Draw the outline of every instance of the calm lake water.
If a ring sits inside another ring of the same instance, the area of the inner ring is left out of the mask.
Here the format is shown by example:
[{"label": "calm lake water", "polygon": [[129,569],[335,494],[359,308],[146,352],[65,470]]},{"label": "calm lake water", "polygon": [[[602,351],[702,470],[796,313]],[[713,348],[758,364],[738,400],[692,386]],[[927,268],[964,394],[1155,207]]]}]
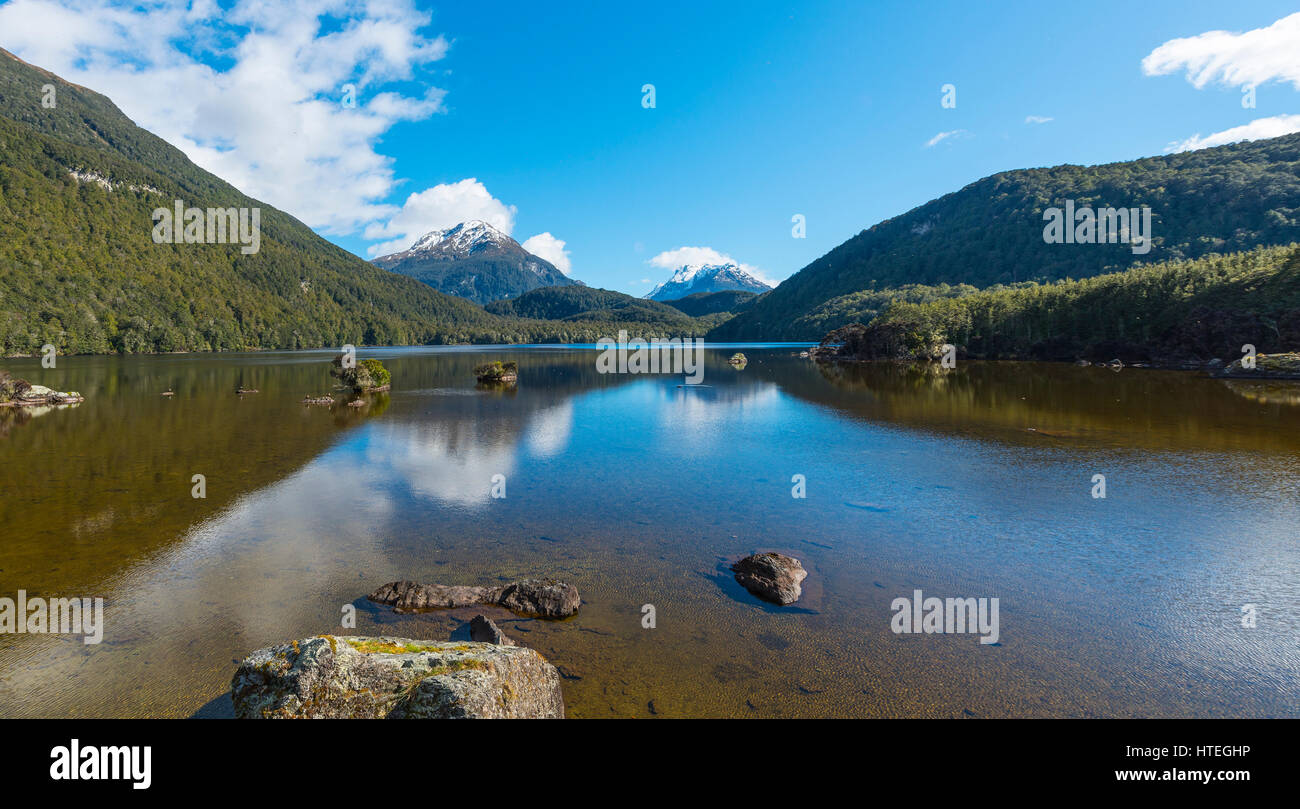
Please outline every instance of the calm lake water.
[{"label": "calm lake water", "polygon": [[[40,413],[0,409],[0,596],[104,597],[106,629],[100,646],[69,636],[0,635],[0,716],[229,716],[228,685],[238,659],[263,646],[340,629],[344,605],[356,605],[359,633],[443,639],[480,611],[560,667],[571,717],[720,716],[1300,716],[1300,385],[1224,382],[1192,373],[1020,363],[966,363],[952,372],[877,364],[820,368],[788,347],[744,347],[749,365],[739,371],[724,362],[735,348],[709,349],[703,387],[681,388],[681,376],[598,375],[594,350],[571,347],[374,349],[393,374],[393,390],[360,409],[303,406],[303,396],[329,391],[328,352],[61,358],[53,371],[30,359],[4,363],[17,376],[87,396],[80,406]],[[489,607],[399,617],[363,597],[390,579],[482,585],[535,574],[576,583],[584,602],[578,617],[562,622],[529,621]],[[972,634],[898,635],[891,631],[891,601],[920,589],[927,597],[1000,598],[1000,644],[984,645]],[[756,550],[777,550],[800,558],[810,573],[798,604],[780,609],[757,601],[733,581],[726,564]],[[516,390],[480,390],[470,369],[488,359],[517,360],[521,370]],[[194,474],[206,476],[206,500],[190,496]],[[490,497],[494,475],[506,476],[506,498]],[[657,628],[641,627],[645,603],[656,607]],[[1106,476],[1106,499],[1092,497],[1095,474]],[[791,496],[795,474],[806,479],[806,498]],[[1244,605],[1255,605],[1256,627],[1242,626]]]}]

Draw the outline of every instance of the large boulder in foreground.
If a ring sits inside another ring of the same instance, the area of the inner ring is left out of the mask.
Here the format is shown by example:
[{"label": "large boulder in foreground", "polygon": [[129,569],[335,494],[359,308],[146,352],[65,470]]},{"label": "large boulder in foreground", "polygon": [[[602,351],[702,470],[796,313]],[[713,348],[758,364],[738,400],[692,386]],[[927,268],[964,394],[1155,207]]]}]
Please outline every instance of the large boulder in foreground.
[{"label": "large boulder in foreground", "polygon": [[770,552],[751,555],[730,566],[735,573],[735,579],[751,593],[766,600],[783,605],[794,603],[801,595],[801,582],[808,575],[799,560],[779,553]]},{"label": "large boulder in foreground", "polygon": [[318,636],[256,651],[243,661],[232,680],[232,698],[237,718],[564,718],[559,672],[537,652],[521,647],[469,642],[436,642],[389,637]]},{"label": "large boulder in foreground", "polygon": [[475,605],[498,605],[522,614],[547,618],[565,618],[576,613],[580,605],[578,590],[573,585],[550,579],[525,579],[502,586],[489,587],[473,586],[452,586],[401,581],[387,583],[366,597],[373,602],[392,605],[401,613],[428,609],[461,607]]}]

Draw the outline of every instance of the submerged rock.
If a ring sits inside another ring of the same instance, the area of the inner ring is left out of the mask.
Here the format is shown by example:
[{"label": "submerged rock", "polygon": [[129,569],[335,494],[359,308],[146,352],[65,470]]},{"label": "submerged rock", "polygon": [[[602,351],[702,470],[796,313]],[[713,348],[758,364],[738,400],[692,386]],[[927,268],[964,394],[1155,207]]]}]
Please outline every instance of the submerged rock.
[{"label": "submerged rock", "polygon": [[470,623],[470,634],[473,641],[498,645],[513,646],[518,644],[503,633],[493,621],[480,614],[475,616]]},{"label": "submerged rock", "polygon": [[525,579],[500,587],[452,586],[401,581],[385,584],[366,597],[377,603],[393,605],[399,612],[438,608],[452,608],[483,604],[499,605],[520,613],[549,618],[561,618],[573,615],[581,604],[578,591],[573,585],[549,579]]},{"label": "submerged rock", "polygon": [[799,560],[779,553],[768,552],[749,556],[732,565],[736,581],[757,597],[782,605],[789,605],[801,597],[801,582],[808,576]]},{"label": "submerged rock", "polygon": [[320,636],[257,650],[242,662],[233,678],[231,694],[237,718],[564,718],[564,708],[558,671],[538,653],[528,648],[484,643],[436,642],[389,637]]}]

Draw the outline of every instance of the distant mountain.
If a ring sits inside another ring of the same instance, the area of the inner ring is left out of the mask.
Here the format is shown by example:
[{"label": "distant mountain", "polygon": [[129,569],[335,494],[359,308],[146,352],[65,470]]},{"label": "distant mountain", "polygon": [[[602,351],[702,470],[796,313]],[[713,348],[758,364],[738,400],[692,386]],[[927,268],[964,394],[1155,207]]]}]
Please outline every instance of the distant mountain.
[{"label": "distant mountain", "polygon": [[735,313],[746,307],[757,297],[759,293],[743,290],[728,290],[717,292],[701,292],[692,294],[685,297],[664,302],[668,305],[692,317],[721,313]]},{"label": "distant mountain", "polygon": [[[1248,250],[1259,245],[1281,245],[1300,240],[1300,136],[1295,135],[1098,166],[1071,165],[1010,171],[992,175],[859,233],[809,265],[710,334],[710,339],[820,339],[827,331],[855,320],[855,293],[885,290],[910,284],[978,286],[1089,277],[1138,264]],[[1045,209],[1062,206],[1071,199],[1078,208],[1150,207],[1153,247],[1147,254],[1135,255],[1129,244],[1057,244],[1044,242]]]},{"label": "distant mountain", "polygon": [[751,291],[757,293],[766,291],[772,288],[733,263],[720,264],[687,264],[677,269],[669,279],[655,287],[645,298],[653,300],[666,301],[679,299],[693,294],[737,290]]},{"label": "distant mountain", "polygon": [[481,304],[514,297],[536,288],[582,284],[565,275],[549,262],[526,251],[519,243],[486,222],[473,219],[444,230],[436,230],[421,237],[407,250],[373,259],[377,267],[414,278],[446,294],[454,295]]},{"label": "distant mountain", "polygon": [[[61,353],[158,352],[486,341],[529,328],[507,323],[458,298],[442,295],[415,281],[379,269],[322,238],[293,217],[247,195],[192,163],[181,151],[131,122],[107,97],[65,81],[0,49],[0,355],[38,353],[47,342]],[[260,244],[256,254],[245,254],[239,244],[154,243],[155,209],[172,209],[178,199],[188,208],[257,208],[260,212]],[[40,103],[46,83],[55,85],[55,106],[46,108]]]}]

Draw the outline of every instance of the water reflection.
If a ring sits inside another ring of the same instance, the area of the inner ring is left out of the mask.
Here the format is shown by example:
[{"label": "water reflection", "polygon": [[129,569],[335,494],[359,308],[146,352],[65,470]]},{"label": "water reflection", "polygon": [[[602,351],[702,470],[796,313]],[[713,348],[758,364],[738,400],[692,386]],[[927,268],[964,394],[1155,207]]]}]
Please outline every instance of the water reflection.
[{"label": "water reflection", "polygon": [[[953,373],[888,365],[820,367],[780,349],[749,348],[743,372],[726,365],[730,350],[708,351],[703,386],[684,388],[680,378],[600,375],[589,352],[562,349],[376,350],[394,375],[395,390],[362,410],[304,408],[300,397],[323,390],[328,352],[177,358],[73,358],[54,385],[88,393],[83,406],[25,423],[0,445],[6,485],[2,517],[28,526],[0,545],[0,591],[106,596],[106,641],[99,648],[61,637],[0,636],[0,715],[188,715],[218,705],[238,657],[269,643],[338,629],[344,605],[360,607],[358,631],[443,639],[470,616],[455,612],[399,617],[357,599],[394,577],[474,585],[529,575],[556,575],[577,583],[585,602],[576,620],[550,624],[493,612],[507,631],[562,666],[572,716],[679,715],[740,716],[1295,715],[1300,701],[1300,568],[1296,407],[1244,397],[1237,386],[1192,375],[1017,364],[968,364]],[[1003,641],[996,649],[939,637],[901,639],[889,632],[890,600],[915,588],[942,595],[998,596],[1003,604]],[[727,560],[761,548],[793,553],[812,571],[798,610],[767,609],[721,574]],[[520,362],[521,379],[512,391],[479,389],[471,368],[490,358]],[[1268,617],[1256,631],[1240,632],[1238,608],[1251,601]],[[1105,502],[1087,495],[1097,469],[1112,479]],[[189,498],[189,474],[208,475],[208,500]],[[640,628],[643,603],[657,604],[659,629]],[[238,379],[263,392],[240,400],[229,393]],[[807,499],[791,498],[790,478],[807,477]],[[492,476],[505,475],[508,497],[491,497]],[[38,456],[64,459],[50,468],[22,463]]]}]

